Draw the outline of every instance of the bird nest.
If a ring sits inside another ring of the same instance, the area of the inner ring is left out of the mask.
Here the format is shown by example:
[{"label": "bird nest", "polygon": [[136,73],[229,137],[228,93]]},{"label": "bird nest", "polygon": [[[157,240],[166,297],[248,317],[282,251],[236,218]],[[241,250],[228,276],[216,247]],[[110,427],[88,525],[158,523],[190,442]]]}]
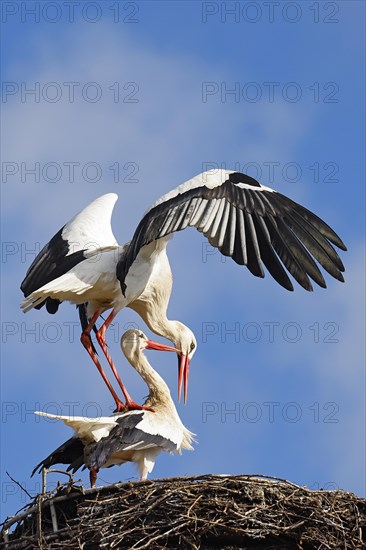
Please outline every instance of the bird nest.
[{"label": "bird nest", "polygon": [[142,482],[128,482],[87,490],[71,481],[53,492],[40,495],[19,515],[5,522],[3,529],[3,542],[0,547],[7,550],[40,548],[45,549],[78,549],[91,550],[103,548],[155,549],[184,547],[188,549],[297,549],[306,550],[315,549],[342,550],[366,548],[366,501],[349,492],[341,491],[310,490],[281,479],[246,475],[204,475],[192,477],[183,477]]}]

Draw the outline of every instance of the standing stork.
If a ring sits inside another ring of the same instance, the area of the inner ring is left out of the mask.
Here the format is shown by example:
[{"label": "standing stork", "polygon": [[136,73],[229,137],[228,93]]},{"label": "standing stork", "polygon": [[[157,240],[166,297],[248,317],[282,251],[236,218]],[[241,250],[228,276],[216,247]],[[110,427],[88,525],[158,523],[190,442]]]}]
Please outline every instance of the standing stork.
[{"label": "standing stork", "polygon": [[163,451],[181,453],[182,449],[192,450],[193,434],[184,426],[180,419],[166,383],[151,366],[143,353],[145,349],[155,349],[163,351],[178,351],[174,348],[151,341],[140,330],[130,329],[121,338],[122,351],[129,362],[145,381],[149,389],[149,394],[144,404],[145,410],[134,410],[101,418],[69,417],[40,412],[35,414],[62,420],[75,430],[75,435],[62,445],[36,466],[31,475],[38,469],[48,468],[57,463],[69,464],[68,470],[76,471],[84,464],[89,469],[91,486],[94,487],[99,469],[134,461],[138,468],[141,480],[145,480],[154,467],[156,458]]},{"label": "standing stork", "polygon": [[[347,250],[340,237],[322,220],[310,211],[278,192],[263,185],[248,175],[228,170],[207,171],[189,180],[156,201],[141,219],[130,242],[123,246],[117,244],[110,225],[111,214],[118,195],[112,193],[101,196],[84,209],[62,228],[41,251],[31,265],[21,286],[25,298],[21,305],[25,312],[45,305],[50,314],[56,312],[61,301],[69,301],[87,309],[81,340],[112,392],[111,386],[99,363],[91,342],[90,333],[100,315],[108,309],[113,309],[97,332],[96,337],[113,371],[124,394],[128,408],[137,407],[122,384],[106,346],[105,333],[119,311],[126,306],[136,311],[152,331],[172,341],[180,353],[178,393],[184,380],[186,401],[189,365],[196,348],[196,340],[190,329],[181,323],[167,319],[167,308],[172,288],[172,277],[166,250],[171,234],[189,227],[194,227],[204,234],[212,245],[241,265],[245,265],[254,276],[264,277],[263,264],[275,280],[286,289],[292,291],[293,285],[287,272],[307,291],[313,290],[310,279],[325,289],[326,284],[317,262],[334,278],[342,282],[344,266],[333,246]],[[123,405],[114,392],[118,412],[123,410]]]}]

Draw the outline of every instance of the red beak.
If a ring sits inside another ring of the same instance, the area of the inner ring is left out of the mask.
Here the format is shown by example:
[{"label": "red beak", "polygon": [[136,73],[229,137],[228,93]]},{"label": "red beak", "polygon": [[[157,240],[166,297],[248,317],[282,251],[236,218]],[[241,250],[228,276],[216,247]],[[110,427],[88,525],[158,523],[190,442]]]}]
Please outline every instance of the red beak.
[{"label": "red beak", "polygon": [[186,404],[188,391],[188,383],[190,364],[190,360],[187,355],[179,354],[178,357],[178,400],[180,401],[181,392],[182,382],[184,386],[184,404]]},{"label": "red beak", "polygon": [[190,366],[190,360],[188,356],[183,354],[176,348],[160,343],[154,341],[148,340],[147,342],[146,349],[152,349],[160,351],[176,352],[178,355],[178,400],[180,400],[182,385],[183,383],[184,389],[184,404],[186,404],[188,391],[188,382]]},{"label": "red beak", "polygon": [[160,343],[149,340],[147,342],[146,349],[152,349],[160,351],[174,352],[178,352],[179,354],[179,350],[170,346]]}]

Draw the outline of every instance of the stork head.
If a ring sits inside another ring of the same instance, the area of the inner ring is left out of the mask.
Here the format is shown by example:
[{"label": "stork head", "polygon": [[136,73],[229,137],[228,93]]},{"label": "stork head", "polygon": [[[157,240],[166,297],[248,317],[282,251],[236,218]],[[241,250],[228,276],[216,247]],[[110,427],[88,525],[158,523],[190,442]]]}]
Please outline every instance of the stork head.
[{"label": "stork head", "polygon": [[170,321],[170,333],[165,336],[174,342],[175,347],[169,346],[149,340],[145,334],[141,330],[135,329],[131,329],[125,332],[121,339],[121,346],[124,353],[127,358],[132,358],[133,356],[142,352],[146,349],[153,349],[161,351],[173,351],[177,353],[178,359],[178,397],[180,400],[181,390],[183,384],[184,403],[186,403],[188,391],[188,383],[190,366],[190,362],[197,348],[197,341],[192,331],[186,326],[178,321]]},{"label": "stork head", "polygon": [[173,321],[174,329],[174,333],[172,336],[172,340],[175,346],[178,350],[178,399],[180,399],[182,384],[184,385],[184,403],[186,403],[188,391],[188,380],[189,376],[190,362],[197,348],[197,342],[194,334],[189,328],[179,321]]},{"label": "stork head", "polygon": [[141,330],[137,329],[130,329],[124,333],[121,339],[121,346],[124,353],[128,358],[134,355],[142,352],[146,349],[154,349],[160,351],[165,351],[178,352],[179,350],[170,346],[150,340],[147,337]]}]

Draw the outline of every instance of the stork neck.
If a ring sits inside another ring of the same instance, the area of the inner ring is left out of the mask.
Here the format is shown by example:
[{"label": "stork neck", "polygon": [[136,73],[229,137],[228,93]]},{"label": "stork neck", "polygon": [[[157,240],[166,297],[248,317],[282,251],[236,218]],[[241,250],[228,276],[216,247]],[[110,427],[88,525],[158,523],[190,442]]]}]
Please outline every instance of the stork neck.
[{"label": "stork neck", "polygon": [[150,309],[147,309],[143,318],[148,327],[155,333],[175,343],[177,342],[177,335],[178,331],[177,329],[176,322],[167,318],[166,315],[161,315],[163,314],[158,315],[150,314],[151,313]]},{"label": "stork neck", "polygon": [[164,401],[171,401],[171,397],[169,388],[163,379],[152,367],[143,353],[139,352],[132,362],[130,358],[128,358],[130,363],[143,379],[149,388],[149,392],[148,401],[150,402],[164,399]]},{"label": "stork neck", "polygon": [[[166,297],[156,296],[155,293],[157,290],[154,286],[153,290],[153,294],[143,298],[140,298],[129,304],[129,307],[138,313],[146,324],[153,332],[174,342],[177,335],[177,330],[175,322],[170,320],[167,318],[166,309],[167,302]],[[163,294],[161,287],[159,287],[159,291]]]}]

